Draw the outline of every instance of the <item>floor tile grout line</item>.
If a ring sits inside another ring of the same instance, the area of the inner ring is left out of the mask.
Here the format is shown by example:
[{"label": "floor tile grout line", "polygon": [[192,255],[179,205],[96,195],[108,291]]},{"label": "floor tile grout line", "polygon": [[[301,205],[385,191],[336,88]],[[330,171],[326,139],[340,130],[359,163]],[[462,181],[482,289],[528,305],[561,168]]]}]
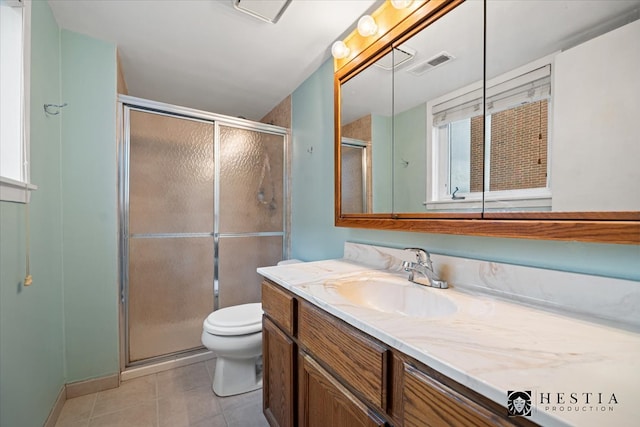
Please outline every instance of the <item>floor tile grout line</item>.
[{"label": "floor tile grout line", "polygon": [[113,409],[103,413],[97,414],[99,415],[92,414],[91,419],[92,420],[103,417],[130,410],[144,405],[148,405],[155,401],[155,399],[149,399],[139,402],[137,402]]},{"label": "floor tile grout line", "polygon": [[95,397],[93,405],[91,411],[89,421],[93,421],[97,418],[110,415],[134,408],[144,405],[150,404],[152,402],[157,401],[157,382],[155,379],[156,374],[151,374],[147,377],[154,377],[154,396],[150,398],[145,399],[132,403],[128,403],[115,409],[109,409],[105,412],[95,415],[95,409],[97,405],[98,394],[111,391],[118,390],[122,387],[122,384],[118,387],[114,389],[103,390],[99,392],[95,393]]},{"label": "floor tile grout line", "polygon": [[155,404],[156,410],[156,427],[160,427],[160,423],[159,404],[159,394],[158,377],[158,373],[154,374],[155,388],[155,398],[156,406]]},{"label": "floor tile grout line", "polygon": [[228,427],[230,426],[228,421],[227,418],[226,412],[222,406],[221,404],[221,413],[226,426]]},{"label": "floor tile grout line", "polygon": [[97,401],[98,393],[100,392],[96,392],[94,395],[93,404],[92,402],[90,413],[89,411],[89,416],[87,420],[88,425],[89,424],[92,418],[93,414]]}]

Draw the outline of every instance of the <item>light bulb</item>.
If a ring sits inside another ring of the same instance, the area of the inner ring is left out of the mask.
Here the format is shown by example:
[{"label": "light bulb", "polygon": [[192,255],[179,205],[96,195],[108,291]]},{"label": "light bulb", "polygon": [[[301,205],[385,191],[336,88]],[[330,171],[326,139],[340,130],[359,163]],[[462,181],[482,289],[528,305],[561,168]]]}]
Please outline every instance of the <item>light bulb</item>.
[{"label": "light bulb", "polygon": [[344,58],[348,56],[350,52],[350,50],[343,41],[337,41],[333,43],[331,50],[332,54],[335,59],[340,59]]},{"label": "light bulb", "polygon": [[359,19],[357,27],[358,32],[361,36],[366,37],[373,35],[377,32],[377,25],[374,19],[369,15],[364,15]]},{"label": "light bulb", "polygon": [[398,9],[402,9],[406,8],[410,6],[412,2],[412,0],[391,0],[391,3],[394,8]]}]

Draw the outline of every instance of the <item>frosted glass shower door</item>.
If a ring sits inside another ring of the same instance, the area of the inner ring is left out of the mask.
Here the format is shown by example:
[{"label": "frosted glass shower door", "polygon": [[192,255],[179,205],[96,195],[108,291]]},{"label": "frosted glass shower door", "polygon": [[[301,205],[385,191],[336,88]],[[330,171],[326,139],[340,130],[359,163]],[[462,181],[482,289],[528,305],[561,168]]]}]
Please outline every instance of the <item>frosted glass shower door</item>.
[{"label": "frosted glass shower door", "polygon": [[127,364],[152,358],[187,351],[201,347],[202,320],[213,310],[214,300],[213,286],[214,278],[214,123],[129,108],[129,126],[128,185],[128,213],[125,217],[128,228],[125,233],[127,279],[126,283],[127,307],[126,322],[127,344]]},{"label": "frosted glass shower door", "polygon": [[341,204],[342,212],[349,213],[366,213],[366,155],[365,146],[358,146],[342,143],[341,147],[342,171],[342,195]]},{"label": "frosted glass shower door", "polygon": [[218,266],[217,279],[219,308],[240,304],[260,301],[260,277],[256,271],[257,267],[274,265],[283,258],[285,245],[284,179],[285,173],[285,135],[219,125],[219,182]]}]

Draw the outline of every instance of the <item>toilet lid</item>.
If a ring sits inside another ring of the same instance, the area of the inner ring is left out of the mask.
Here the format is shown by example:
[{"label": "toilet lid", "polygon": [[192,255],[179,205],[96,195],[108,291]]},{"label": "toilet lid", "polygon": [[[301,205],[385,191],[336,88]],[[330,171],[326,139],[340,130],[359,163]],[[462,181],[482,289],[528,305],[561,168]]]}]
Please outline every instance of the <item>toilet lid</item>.
[{"label": "toilet lid", "polygon": [[262,310],[261,303],[251,303],[223,308],[215,311],[206,318],[203,325],[205,331],[215,335],[231,336],[236,335],[244,335],[259,332],[262,327]]}]

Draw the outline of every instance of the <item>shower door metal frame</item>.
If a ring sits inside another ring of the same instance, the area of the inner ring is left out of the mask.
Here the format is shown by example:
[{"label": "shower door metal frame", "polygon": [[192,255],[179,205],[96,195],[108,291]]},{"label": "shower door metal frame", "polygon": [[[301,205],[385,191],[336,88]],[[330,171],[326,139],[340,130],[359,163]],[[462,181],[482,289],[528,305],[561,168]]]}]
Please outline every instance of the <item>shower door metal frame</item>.
[{"label": "shower door metal frame", "polygon": [[[117,138],[118,188],[118,210],[119,248],[118,265],[120,313],[120,372],[129,368],[141,366],[202,352],[202,349],[192,349],[154,357],[134,362],[129,362],[129,325],[128,304],[129,282],[129,239],[134,236],[129,234],[129,192],[130,142],[129,138],[130,112],[132,110],[209,123],[214,126],[214,138],[212,142],[214,149],[214,203],[212,207],[214,215],[213,233],[169,233],[172,235],[139,235],[135,237],[213,237],[214,247],[212,295],[214,310],[219,309],[219,284],[218,279],[219,245],[220,237],[255,237],[282,236],[283,240],[282,260],[288,258],[291,246],[290,233],[290,134],[286,128],[169,104],[144,99],[125,95],[118,95],[117,110],[118,132]],[[282,232],[225,233],[221,234],[219,228],[220,206],[220,125],[229,127],[283,136],[283,199],[282,203],[283,215]]]},{"label": "shower door metal frame", "polygon": [[368,144],[364,141],[352,138],[343,137],[341,141],[342,146],[361,150],[361,168],[362,172],[361,176],[362,198],[361,204],[362,208],[362,213],[367,213],[369,208],[368,203],[368,195],[370,190],[368,184],[369,169],[368,164],[368,151],[367,153]]}]

